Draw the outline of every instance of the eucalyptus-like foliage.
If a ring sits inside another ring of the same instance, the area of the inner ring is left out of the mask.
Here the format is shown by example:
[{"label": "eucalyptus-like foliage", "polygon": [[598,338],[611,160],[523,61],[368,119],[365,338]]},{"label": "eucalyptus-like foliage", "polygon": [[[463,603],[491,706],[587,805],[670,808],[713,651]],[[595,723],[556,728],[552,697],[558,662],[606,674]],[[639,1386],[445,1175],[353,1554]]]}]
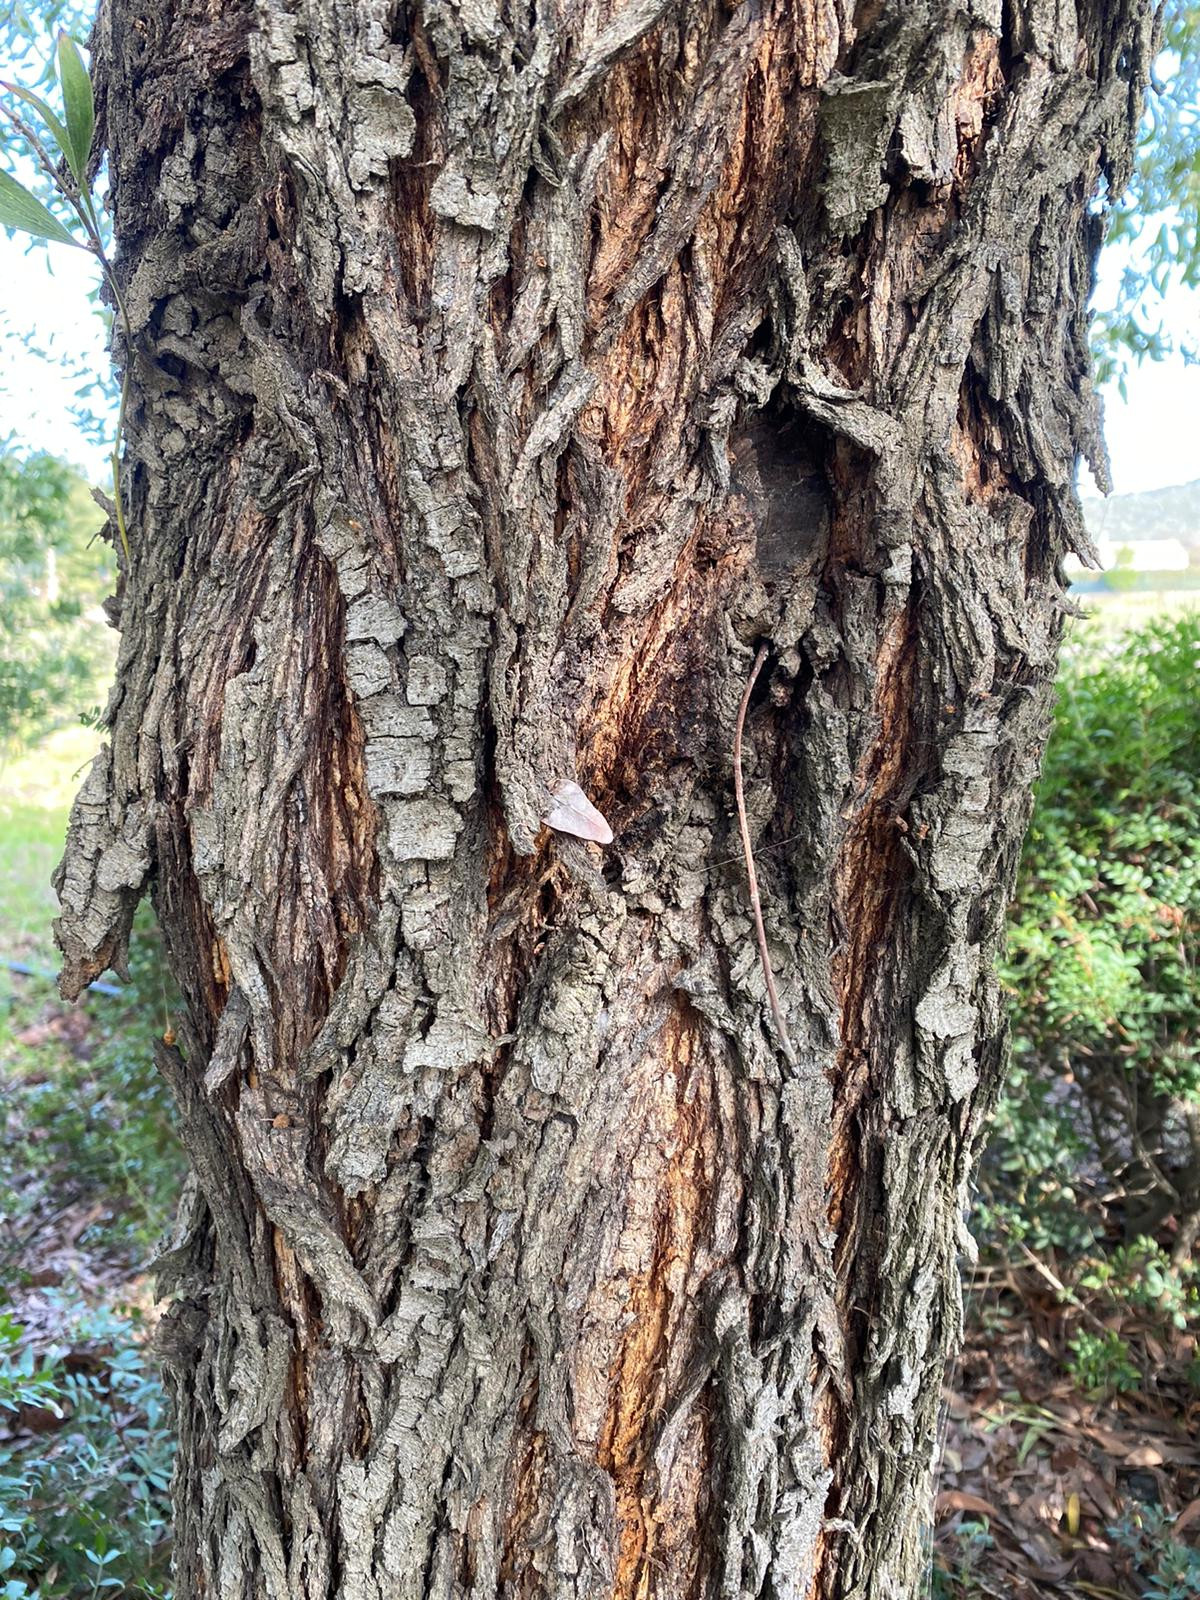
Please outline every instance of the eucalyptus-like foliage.
[{"label": "eucalyptus-like foliage", "polygon": [[1200,288],[1200,4],[1195,0],[1166,0],[1163,21],[1163,47],[1146,102],[1133,175],[1126,194],[1110,211],[1107,246],[1130,250],[1114,306],[1097,314],[1092,325],[1099,380],[1123,382],[1131,362],[1162,358],[1180,349],[1187,358],[1200,359],[1200,347],[1173,334],[1164,321],[1165,298],[1172,287]]},{"label": "eucalyptus-like foliage", "polygon": [[25,146],[24,153],[34,157],[59,204],[58,214],[8,172],[0,171],[0,225],[29,234],[34,238],[91,250],[103,261],[103,242],[96,224],[97,209],[91,195],[88,166],[95,125],[94,101],[89,73],[77,46],[65,31],[58,35],[55,64],[64,112],[61,117],[43,97],[17,83],[0,79],[0,87],[10,99],[0,110]]},{"label": "eucalyptus-like foliage", "polygon": [[[83,248],[96,259],[117,309],[128,353],[132,341],[128,313],[108,259],[104,226],[91,190],[95,108],[90,73],[74,41],[65,30],[59,30],[54,66],[62,103],[61,117],[46,99],[20,84],[1,79],[0,114],[16,135],[21,154],[32,160],[48,190],[45,200],[11,174],[0,168],[0,225],[47,243]],[[129,391],[129,367],[126,359],[115,438],[111,455],[115,524],[126,563],[130,555],[120,475],[121,446]]]}]

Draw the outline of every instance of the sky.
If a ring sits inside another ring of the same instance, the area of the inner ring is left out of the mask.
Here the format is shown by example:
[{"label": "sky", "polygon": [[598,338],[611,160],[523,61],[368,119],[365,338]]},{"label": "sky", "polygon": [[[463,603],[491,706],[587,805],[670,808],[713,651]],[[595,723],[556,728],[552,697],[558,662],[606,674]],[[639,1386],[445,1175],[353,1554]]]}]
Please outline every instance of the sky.
[{"label": "sky", "polygon": [[[86,437],[70,417],[77,387],[107,368],[106,338],[102,322],[88,298],[98,279],[93,262],[82,252],[62,246],[30,247],[0,232],[0,439],[11,433],[26,448],[52,451],[74,461],[97,482],[106,476],[108,443]],[[1200,478],[1200,367],[1175,356],[1163,361],[1145,363],[1129,372],[1124,399],[1113,385],[1104,395],[1106,429],[1116,493],[1140,492]],[[1165,324],[1174,335],[1200,347],[1200,293],[1171,289],[1163,304]],[[1102,261],[1096,304],[1102,307],[1115,292],[1121,262],[1112,254]],[[36,351],[25,337],[32,328]],[[1091,493],[1087,476],[1080,487]]]}]

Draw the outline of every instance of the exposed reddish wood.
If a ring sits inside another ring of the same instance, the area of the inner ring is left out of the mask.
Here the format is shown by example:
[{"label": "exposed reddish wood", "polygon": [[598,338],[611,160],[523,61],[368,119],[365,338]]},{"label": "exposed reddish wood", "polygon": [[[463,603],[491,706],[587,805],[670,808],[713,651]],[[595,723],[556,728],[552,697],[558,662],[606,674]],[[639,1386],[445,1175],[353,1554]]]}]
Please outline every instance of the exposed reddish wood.
[{"label": "exposed reddish wood", "polygon": [[[607,1379],[606,1411],[596,1457],[612,1478],[616,1493],[619,1545],[612,1600],[650,1600],[663,1582],[680,1595],[698,1594],[706,1560],[703,1538],[699,1538],[713,1465],[702,1449],[705,1432],[703,1411],[698,1409],[677,1445],[666,1482],[656,1473],[651,1454],[671,1392],[671,1376],[690,1341],[697,1281],[697,1251],[703,1244],[715,1157],[714,1134],[694,1027],[676,1002],[640,1068],[623,1113],[637,1128],[628,1205],[616,1250],[592,1299],[596,1310],[606,1301],[623,1309],[613,1328],[622,1329]],[[591,1336],[611,1339],[596,1326]]]}]

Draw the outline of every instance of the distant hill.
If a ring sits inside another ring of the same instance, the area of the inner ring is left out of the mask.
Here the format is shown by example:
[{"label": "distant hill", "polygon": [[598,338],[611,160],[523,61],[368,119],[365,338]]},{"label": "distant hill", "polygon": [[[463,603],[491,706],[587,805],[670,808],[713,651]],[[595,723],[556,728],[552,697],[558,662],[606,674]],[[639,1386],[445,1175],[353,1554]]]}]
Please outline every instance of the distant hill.
[{"label": "distant hill", "polygon": [[1125,543],[1135,543],[1143,540],[1177,538],[1189,547],[1200,545],[1200,478],[1189,483],[1141,493],[1082,498],[1085,522],[1093,539]]}]

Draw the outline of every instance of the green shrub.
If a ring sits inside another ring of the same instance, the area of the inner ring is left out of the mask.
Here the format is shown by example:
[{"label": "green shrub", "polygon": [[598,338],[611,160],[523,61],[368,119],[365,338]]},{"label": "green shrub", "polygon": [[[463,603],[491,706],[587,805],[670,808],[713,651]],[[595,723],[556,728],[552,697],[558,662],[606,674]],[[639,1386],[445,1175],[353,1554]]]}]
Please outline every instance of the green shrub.
[{"label": "green shrub", "polygon": [[1147,1505],[1109,1529],[1110,1537],[1129,1557],[1139,1584],[1141,1600],[1197,1600],[1200,1595],[1200,1552],[1186,1545],[1173,1535],[1173,1519],[1157,1507]]},{"label": "green shrub", "polygon": [[1185,1258],[1200,1221],[1200,1054],[1196,1047],[1200,1018],[1200,701],[1197,691],[1200,617],[1193,613],[1141,629],[1112,644],[1085,633],[1067,651],[1057,712],[1024,856],[1005,975],[1013,1012],[1014,1066],[985,1170],[983,1220],[989,1231],[1080,1255],[1115,1221],[1130,1241],[1141,1235],[1175,1242],[1177,1258]]},{"label": "green shrub", "polygon": [[1042,1073],[1027,1051],[1015,1046],[1005,1087],[993,1114],[975,1218],[976,1226],[987,1239],[1006,1248],[1025,1244],[1038,1254],[1062,1249],[1072,1258],[1083,1256],[1098,1240],[1102,1218],[1086,1204],[1091,1148],[1076,1096],[1054,1073]]},{"label": "green shrub", "polygon": [[1142,1386],[1141,1373],[1134,1363],[1126,1340],[1114,1329],[1099,1333],[1083,1330],[1070,1340],[1071,1357],[1068,1368],[1077,1386],[1087,1394],[1097,1396],[1119,1393],[1136,1393]]},{"label": "green shrub", "polygon": [[0,1438],[0,1600],[58,1600],[116,1591],[149,1599],[166,1595],[171,1446],[162,1388],[142,1349],[143,1335],[135,1316],[80,1308],[62,1323],[68,1341],[36,1361],[19,1324],[0,1317],[0,1413],[41,1424]]},{"label": "green shrub", "polygon": [[1200,1312],[1200,1291],[1197,1287],[1198,1269],[1194,1262],[1174,1263],[1160,1245],[1142,1236],[1130,1244],[1119,1247],[1088,1265],[1078,1278],[1079,1288],[1099,1292],[1113,1304],[1137,1309],[1155,1321],[1183,1331]]},{"label": "green shrub", "polygon": [[996,1542],[985,1521],[967,1521],[959,1525],[936,1553],[930,1570],[929,1585],[930,1600],[965,1600],[976,1595],[992,1592],[981,1585],[980,1578],[987,1571],[990,1554]]},{"label": "green shrub", "polygon": [[28,1263],[40,1267],[41,1241],[56,1242],[63,1207],[93,1219],[75,1238],[104,1276],[119,1284],[143,1263],[169,1220],[179,1188],[183,1160],[170,1121],[169,1096],[153,1065],[152,1039],[161,1030],[168,1001],[156,932],[147,915],[138,919],[129,962],[133,981],[120,998],[90,996],[88,1024],[67,1039],[57,1027],[66,1014],[32,978],[11,1001],[12,1020],[0,1033],[0,1060],[7,1086],[0,1108],[0,1303],[38,1303],[38,1337],[21,1325],[22,1312],[0,1317],[0,1600],[64,1600],[118,1593],[150,1600],[167,1594],[172,1440],[165,1400],[139,1315],[118,1303],[87,1304],[71,1286],[33,1291]]}]

